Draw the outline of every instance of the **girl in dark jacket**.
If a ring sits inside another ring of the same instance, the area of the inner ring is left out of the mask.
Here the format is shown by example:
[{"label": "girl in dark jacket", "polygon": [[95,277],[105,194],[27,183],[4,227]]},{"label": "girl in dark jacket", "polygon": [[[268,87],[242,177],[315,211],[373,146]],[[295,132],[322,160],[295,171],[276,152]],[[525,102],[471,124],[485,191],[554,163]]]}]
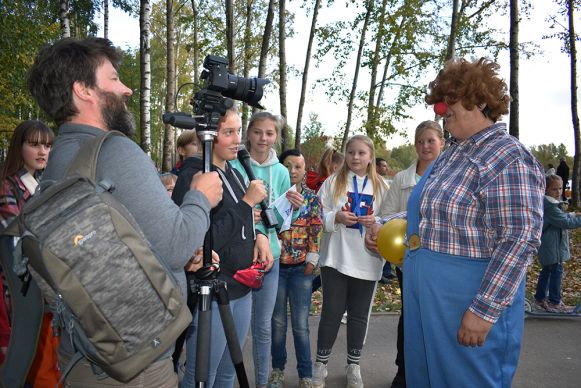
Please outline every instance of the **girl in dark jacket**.
[{"label": "girl in dark jacket", "polygon": [[[236,281],[233,277],[236,271],[247,268],[255,261],[266,261],[270,253],[269,241],[266,236],[255,230],[252,209],[266,197],[266,191],[261,181],[251,181],[248,188],[244,187],[243,180],[239,173],[230,166],[229,161],[236,158],[240,140],[241,121],[236,108],[227,111],[218,124],[218,133],[213,145],[212,170],[217,171],[222,180],[224,192],[222,201],[211,212],[212,223],[211,228],[213,247],[220,257],[220,271],[217,278],[226,282],[231,309],[234,319],[236,332],[242,349],[248,332],[251,316],[252,300],[249,287]],[[234,382],[235,371],[229,354],[218,310],[217,303],[213,300],[212,309],[210,363],[209,369],[208,386],[232,387]],[[184,160],[172,197],[179,206],[187,192],[192,176],[203,170],[203,161],[195,156]],[[188,333],[186,349],[187,353],[183,387],[187,388],[195,386],[197,319],[194,319]]]}]

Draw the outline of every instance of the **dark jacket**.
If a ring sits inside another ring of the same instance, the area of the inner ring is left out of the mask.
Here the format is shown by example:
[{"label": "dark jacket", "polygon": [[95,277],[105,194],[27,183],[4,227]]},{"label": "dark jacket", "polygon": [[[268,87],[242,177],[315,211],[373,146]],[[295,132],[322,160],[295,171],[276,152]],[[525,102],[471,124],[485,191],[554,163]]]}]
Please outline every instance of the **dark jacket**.
[{"label": "dark jacket", "polygon": [[[227,185],[223,183],[223,199],[211,212],[211,227],[213,244],[212,248],[220,257],[220,270],[218,278],[227,282],[228,294],[230,299],[237,299],[247,294],[251,290],[233,279],[233,275],[237,270],[249,267],[252,263],[255,234],[252,208],[241,199],[245,193],[243,189],[244,181],[240,174],[227,163],[225,171],[220,170],[222,180],[224,175],[237,199],[233,198]],[[203,170],[203,161],[195,156],[185,159],[180,169],[180,173],[173,192],[172,198],[177,205],[181,205],[183,196],[189,189],[193,175]],[[212,171],[219,171],[218,167],[212,165]]]},{"label": "dark jacket", "polygon": [[566,162],[565,161],[561,161],[557,168],[556,173],[556,175],[560,176],[562,178],[563,182],[563,188],[564,190],[567,184],[568,184],[569,176],[569,168]]},{"label": "dark jacket", "polygon": [[547,266],[558,263],[562,263],[570,258],[568,229],[573,229],[581,226],[581,216],[575,216],[574,214],[563,211],[559,206],[559,201],[545,195],[544,200],[543,229],[541,239],[541,244],[538,251],[538,259],[542,266]]}]

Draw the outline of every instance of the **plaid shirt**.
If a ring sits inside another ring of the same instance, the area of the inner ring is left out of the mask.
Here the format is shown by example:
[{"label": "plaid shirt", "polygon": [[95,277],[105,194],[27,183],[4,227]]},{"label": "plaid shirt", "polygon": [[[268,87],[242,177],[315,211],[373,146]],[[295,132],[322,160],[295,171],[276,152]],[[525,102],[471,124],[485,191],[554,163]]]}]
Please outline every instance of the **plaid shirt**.
[{"label": "plaid shirt", "polygon": [[22,174],[26,173],[26,170],[21,170],[20,172],[5,179],[0,185],[0,230],[4,230],[8,225],[19,213],[25,202],[30,198],[31,194],[26,187],[20,178]]},{"label": "plaid shirt", "polygon": [[459,143],[453,142],[437,161],[423,191],[420,208],[421,215],[420,234],[422,246],[432,251],[484,260],[489,262],[479,290],[470,307],[471,311],[487,321],[496,322],[502,311],[511,304],[514,296],[525,275],[527,266],[540,244],[545,183],[543,171],[534,157],[515,139],[507,134],[505,123],[497,123]]}]

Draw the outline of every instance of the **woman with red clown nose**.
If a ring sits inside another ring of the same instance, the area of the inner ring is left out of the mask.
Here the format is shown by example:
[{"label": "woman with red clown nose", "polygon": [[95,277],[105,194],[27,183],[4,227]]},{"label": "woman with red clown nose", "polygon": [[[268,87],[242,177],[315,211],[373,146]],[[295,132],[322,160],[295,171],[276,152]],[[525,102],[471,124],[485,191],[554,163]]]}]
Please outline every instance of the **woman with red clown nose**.
[{"label": "woman with red clown nose", "polygon": [[509,98],[506,84],[498,75],[499,65],[484,58],[474,62],[458,59],[450,60],[430,84],[426,102],[435,105],[436,113],[444,118],[445,126],[452,136],[449,146],[424,174],[410,196],[407,213],[407,237],[409,246],[404,264],[405,337],[406,384],[411,387],[510,387],[518,362],[524,322],[523,310],[526,266],[539,246],[541,236],[544,183],[541,166],[522,144],[508,134],[506,124],[497,122],[501,115],[508,113]]}]

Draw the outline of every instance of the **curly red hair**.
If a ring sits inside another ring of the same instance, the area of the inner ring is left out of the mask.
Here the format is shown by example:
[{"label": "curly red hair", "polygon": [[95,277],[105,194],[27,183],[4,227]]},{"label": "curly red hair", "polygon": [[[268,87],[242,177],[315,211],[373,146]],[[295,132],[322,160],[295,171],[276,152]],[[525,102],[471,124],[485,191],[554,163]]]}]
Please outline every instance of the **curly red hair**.
[{"label": "curly red hair", "polygon": [[462,59],[452,59],[447,62],[434,81],[429,83],[429,91],[425,99],[426,103],[430,105],[443,101],[450,105],[460,101],[466,110],[472,110],[475,106],[486,105],[481,111],[495,123],[503,115],[508,113],[508,107],[511,99],[508,93],[508,88],[505,82],[498,73],[500,67],[497,63],[485,58],[472,62]]}]

